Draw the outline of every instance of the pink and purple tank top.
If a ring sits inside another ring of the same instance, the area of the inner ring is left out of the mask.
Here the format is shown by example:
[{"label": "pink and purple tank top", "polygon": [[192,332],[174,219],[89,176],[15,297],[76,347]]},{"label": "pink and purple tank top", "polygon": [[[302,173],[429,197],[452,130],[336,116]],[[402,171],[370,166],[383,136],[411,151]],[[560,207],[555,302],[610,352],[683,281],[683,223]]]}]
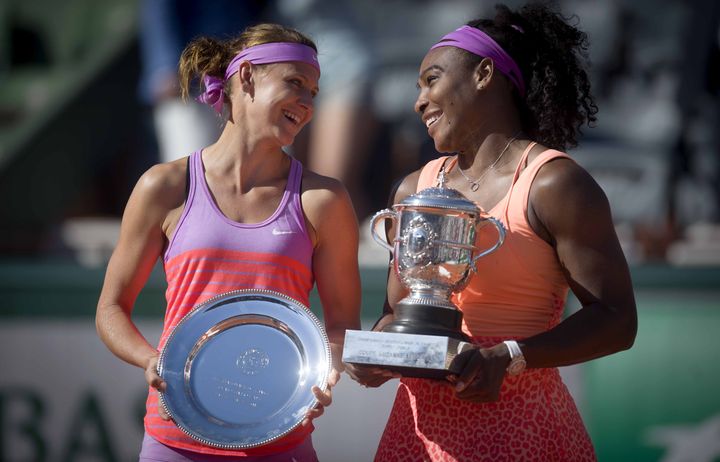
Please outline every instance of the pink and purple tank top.
[{"label": "pink and purple tank top", "polygon": [[[170,333],[176,325],[192,308],[217,295],[240,289],[265,289],[279,292],[309,306],[309,295],[314,283],[312,268],[313,245],[307,231],[301,204],[301,191],[302,165],[295,159],[291,159],[291,167],[286,187],[279,205],[270,217],[259,223],[248,224],[232,221],[221,212],[213,199],[205,179],[200,150],[189,157],[188,195],[184,209],[164,255],[164,267],[168,285],[166,293],[167,306],[158,350],[162,349]],[[148,398],[145,420],[146,432],[155,439],[170,446],[210,454],[248,456],[264,455],[284,451],[302,442],[312,430],[312,425],[307,428],[299,427],[287,436],[271,444],[245,451],[227,451],[202,445],[185,434],[172,421],[164,421],[158,416],[158,394],[151,388]]]}]

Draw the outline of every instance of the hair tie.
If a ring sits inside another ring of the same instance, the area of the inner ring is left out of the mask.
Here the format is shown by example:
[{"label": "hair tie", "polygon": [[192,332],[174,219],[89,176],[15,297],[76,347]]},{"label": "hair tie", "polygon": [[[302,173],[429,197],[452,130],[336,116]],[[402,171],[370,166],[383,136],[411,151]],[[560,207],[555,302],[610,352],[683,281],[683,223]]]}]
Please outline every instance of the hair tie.
[{"label": "hair tie", "polygon": [[203,93],[198,96],[196,100],[204,104],[211,106],[218,114],[222,113],[222,109],[224,100],[224,83],[223,79],[209,75],[205,75],[203,81],[205,89]]}]

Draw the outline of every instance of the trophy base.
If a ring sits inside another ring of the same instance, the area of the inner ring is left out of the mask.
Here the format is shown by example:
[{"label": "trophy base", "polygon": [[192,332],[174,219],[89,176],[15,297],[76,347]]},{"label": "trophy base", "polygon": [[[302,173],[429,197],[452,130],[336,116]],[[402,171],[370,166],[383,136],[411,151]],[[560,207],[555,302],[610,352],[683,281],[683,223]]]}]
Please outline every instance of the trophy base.
[{"label": "trophy base", "polygon": [[378,367],[398,372],[405,377],[444,379],[450,374],[460,373],[459,364],[453,361],[457,355],[472,347],[471,344],[460,340],[441,336],[368,331],[346,330],[342,362],[353,364]]},{"label": "trophy base", "polygon": [[441,336],[465,342],[470,342],[470,338],[462,331],[462,312],[456,309],[442,308],[420,304],[405,304],[401,302],[395,308],[393,321],[382,328],[384,332]]},{"label": "trophy base", "polygon": [[346,330],[343,354],[343,362],[369,366],[374,366],[398,372],[405,377],[444,379],[451,374],[460,373],[460,364],[454,360],[457,355],[472,347],[470,338],[462,332],[462,312],[456,309],[441,307],[418,303],[406,303],[402,301],[395,306],[393,321],[383,327],[382,332]]}]

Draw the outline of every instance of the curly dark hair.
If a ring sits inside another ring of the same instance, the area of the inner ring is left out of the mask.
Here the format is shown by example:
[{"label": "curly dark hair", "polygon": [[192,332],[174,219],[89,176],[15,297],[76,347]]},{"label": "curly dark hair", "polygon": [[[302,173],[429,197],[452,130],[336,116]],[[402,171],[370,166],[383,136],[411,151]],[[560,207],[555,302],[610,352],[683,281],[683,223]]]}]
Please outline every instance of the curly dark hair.
[{"label": "curly dark hair", "polygon": [[[591,128],[596,120],[597,107],[590,91],[590,82],[585,67],[588,63],[588,42],[586,34],[569,23],[570,19],[577,22],[577,17],[564,18],[553,2],[532,2],[515,11],[502,4],[496,5],[495,19],[481,19],[470,21],[467,25],[481,30],[490,36],[514,59],[521,70],[526,87],[526,95],[522,98],[516,90],[516,99],[525,132],[548,147],[563,150],[577,145],[577,136],[582,133],[580,128],[586,124]],[[482,58],[468,54],[476,64]]]}]

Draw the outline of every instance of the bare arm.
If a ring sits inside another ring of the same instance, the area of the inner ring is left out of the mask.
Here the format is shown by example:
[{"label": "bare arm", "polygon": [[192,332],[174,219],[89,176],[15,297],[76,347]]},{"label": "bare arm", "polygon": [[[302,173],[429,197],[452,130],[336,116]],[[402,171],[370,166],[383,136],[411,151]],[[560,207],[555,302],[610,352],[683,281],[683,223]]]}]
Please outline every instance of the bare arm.
[{"label": "bare arm", "polygon": [[[383,309],[383,315],[374,326],[374,330],[379,331],[386,325],[393,321],[393,310],[395,305],[408,294],[408,290],[402,286],[396,272],[389,266],[386,297]],[[392,192],[388,202],[388,209],[416,192],[420,171],[418,170],[405,177],[399,184],[397,188]],[[396,227],[397,223],[393,223],[387,229],[386,238],[389,244],[393,247],[393,239],[397,232]]]},{"label": "bare arm", "polygon": [[164,165],[154,167],[144,174],[138,182],[128,202],[123,217],[119,241],[110,259],[98,303],[96,315],[96,328],[101,339],[112,352],[121,359],[146,371],[146,378],[149,384],[156,387],[160,386],[159,378],[154,373],[154,365],[157,360],[158,352],[142,335],[132,321],[131,314],[136,298],[147,280],[157,259],[161,254],[165,241],[164,227],[170,210],[177,205],[177,190],[180,189],[180,205],[184,194],[184,176],[181,177],[183,185],[178,185],[172,180],[175,175],[168,175],[173,167]]},{"label": "bare arm", "polygon": [[[388,278],[386,296],[383,308],[383,313],[373,327],[373,331],[381,331],[384,326],[393,321],[394,317],[393,310],[395,304],[407,295],[408,291],[401,284],[394,270],[390,267],[388,271]],[[400,374],[375,366],[356,365],[347,371],[353,379],[365,386],[372,387],[378,387],[393,378],[399,378]],[[415,193],[419,175],[419,171],[406,176],[391,194],[389,200],[388,207]],[[386,238],[389,244],[393,245],[392,241],[396,233],[396,226],[393,224],[386,228]]]},{"label": "bare arm", "polygon": [[317,387],[312,388],[320,404],[308,412],[304,425],[323,414],[324,408],[332,403],[332,387],[337,383],[344,368],[342,361],[342,351],[346,329],[360,329],[360,311],[361,289],[357,255],[358,251],[358,223],[349,197],[345,189],[338,181],[308,172],[303,179],[303,207],[314,239],[313,271],[322,305],[325,328],[329,338],[333,362],[333,369],[328,380],[328,389],[324,392]]},{"label": "bare arm", "polygon": [[[528,210],[528,219],[536,233],[554,247],[558,259],[571,289],[581,302],[582,308],[552,329],[519,342],[529,368],[539,368],[565,366],[586,361],[629,348],[633,343],[637,328],[636,309],[628,267],[616,236],[608,202],[602,190],[587,172],[570,160],[558,159],[547,164],[541,168],[531,188]],[[479,402],[497,400],[510,358],[508,349],[501,343],[490,348],[481,348],[469,351],[462,372],[456,380],[456,394],[458,398]]]},{"label": "bare arm", "polygon": [[322,305],[326,329],[333,348],[333,354],[336,369],[342,370],[341,356],[345,329],[360,329],[360,308],[361,290],[357,256],[358,250],[358,223],[349,197],[343,186],[337,181],[315,175],[307,180],[308,188],[303,194],[303,205],[308,219],[314,231],[315,239],[315,247],[313,257],[313,271]]},{"label": "bare arm", "polygon": [[526,340],[520,344],[529,367],[550,367],[570,365],[614,353],[632,347],[637,329],[637,314],[629,269],[614,229],[609,204],[603,191],[586,171],[569,160],[556,160],[541,169],[531,189],[530,222],[540,235],[546,235],[554,246],[559,260],[571,289],[582,305],[581,309],[550,330]]}]

